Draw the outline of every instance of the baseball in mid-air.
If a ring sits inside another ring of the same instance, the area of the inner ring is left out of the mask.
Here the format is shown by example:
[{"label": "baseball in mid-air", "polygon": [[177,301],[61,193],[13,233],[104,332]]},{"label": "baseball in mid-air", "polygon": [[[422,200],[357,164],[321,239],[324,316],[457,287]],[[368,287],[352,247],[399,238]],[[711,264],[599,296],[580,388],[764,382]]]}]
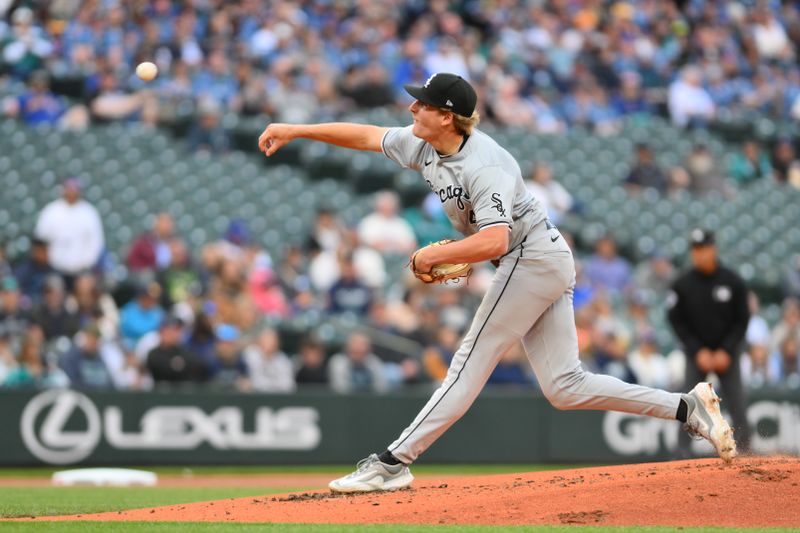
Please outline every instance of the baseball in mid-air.
[{"label": "baseball in mid-air", "polygon": [[158,68],[154,63],[150,62],[141,62],[136,68],[136,75],[141,79],[145,81],[151,81],[157,76],[158,72]]}]

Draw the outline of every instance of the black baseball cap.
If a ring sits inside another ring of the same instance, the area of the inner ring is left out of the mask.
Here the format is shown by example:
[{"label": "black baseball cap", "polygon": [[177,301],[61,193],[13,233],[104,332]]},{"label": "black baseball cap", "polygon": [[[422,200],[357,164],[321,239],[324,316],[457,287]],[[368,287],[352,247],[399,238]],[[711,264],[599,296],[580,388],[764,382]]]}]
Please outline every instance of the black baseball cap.
[{"label": "black baseball cap", "polygon": [[715,243],[715,238],[713,232],[700,228],[696,228],[691,231],[690,237],[690,242],[692,247],[699,247],[703,246],[712,245]]},{"label": "black baseball cap", "polygon": [[476,92],[470,84],[460,76],[449,73],[438,73],[431,76],[422,86],[404,85],[405,90],[412,96],[421,102],[435,107],[447,109],[460,116],[469,117],[473,114],[477,101]]}]

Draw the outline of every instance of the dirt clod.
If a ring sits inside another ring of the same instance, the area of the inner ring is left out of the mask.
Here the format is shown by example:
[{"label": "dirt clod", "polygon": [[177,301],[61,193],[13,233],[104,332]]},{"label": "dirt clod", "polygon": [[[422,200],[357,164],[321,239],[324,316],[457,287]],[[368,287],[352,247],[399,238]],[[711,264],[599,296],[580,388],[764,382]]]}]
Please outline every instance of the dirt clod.
[{"label": "dirt clod", "polygon": [[742,475],[749,476],[758,481],[767,482],[777,482],[785,479],[790,475],[784,471],[771,471],[759,468],[746,468],[739,471]]},{"label": "dirt clod", "polygon": [[601,510],[596,510],[588,512],[575,512],[559,513],[558,517],[560,522],[563,524],[580,524],[601,523],[607,514]]}]

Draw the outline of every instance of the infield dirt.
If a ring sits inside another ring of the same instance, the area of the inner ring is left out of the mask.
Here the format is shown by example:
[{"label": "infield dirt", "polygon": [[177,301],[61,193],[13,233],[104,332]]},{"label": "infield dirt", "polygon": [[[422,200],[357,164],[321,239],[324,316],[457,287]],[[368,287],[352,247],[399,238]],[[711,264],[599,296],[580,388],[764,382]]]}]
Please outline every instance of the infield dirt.
[{"label": "infield dirt", "polygon": [[397,492],[341,496],[325,491],[224,500],[109,513],[55,517],[40,517],[35,520],[104,520],[306,523],[489,524],[497,525],[529,524],[645,525],[758,527],[800,527],[800,459],[792,457],[744,457],[727,466],[717,459],[711,459],[473,477],[454,477],[428,478],[415,482],[413,488]]}]

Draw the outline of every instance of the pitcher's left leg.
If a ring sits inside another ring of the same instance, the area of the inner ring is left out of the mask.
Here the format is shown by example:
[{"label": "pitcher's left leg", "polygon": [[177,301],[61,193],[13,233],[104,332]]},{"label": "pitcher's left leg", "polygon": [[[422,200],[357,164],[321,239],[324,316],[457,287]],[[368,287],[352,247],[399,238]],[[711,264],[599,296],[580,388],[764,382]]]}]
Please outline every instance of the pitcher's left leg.
[{"label": "pitcher's left leg", "polygon": [[[513,344],[521,339],[522,335],[548,304],[544,302],[538,310],[532,309],[528,318],[528,313],[520,313],[519,286],[526,273],[518,258],[502,263],[479,307],[469,329],[453,357],[445,379],[413,421],[387,449],[398,460],[409,465],[467,411],[481,391],[503,353]],[[524,325],[525,320],[531,321]],[[516,314],[516,320],[511,319]]]}]

